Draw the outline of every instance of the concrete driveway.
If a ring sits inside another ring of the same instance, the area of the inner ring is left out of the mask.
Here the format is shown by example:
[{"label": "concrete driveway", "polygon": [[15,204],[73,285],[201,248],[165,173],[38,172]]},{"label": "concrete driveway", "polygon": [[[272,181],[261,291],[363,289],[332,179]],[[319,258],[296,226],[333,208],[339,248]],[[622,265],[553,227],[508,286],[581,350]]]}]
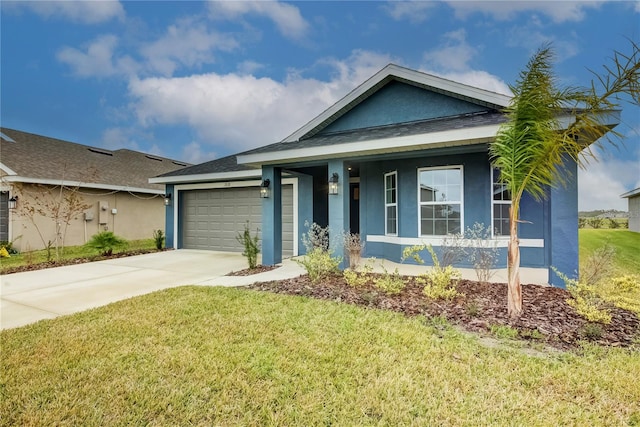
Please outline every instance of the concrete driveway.
[{"label": "concrete driveway", "polygon": [[232,277],[223,275],[248,267],[246,260],[241,254],[222,252],[190,250],[176,250],[62,267],[0,276],[1,330],[21,326],[38,321],[102,306],[116,301],[172,287],[191,284],[217,286],[242,286],[258,281],[276,280],[299,276],[303,271],[293,260],[285,260],[280,268],[267,272],[250,276]]}]

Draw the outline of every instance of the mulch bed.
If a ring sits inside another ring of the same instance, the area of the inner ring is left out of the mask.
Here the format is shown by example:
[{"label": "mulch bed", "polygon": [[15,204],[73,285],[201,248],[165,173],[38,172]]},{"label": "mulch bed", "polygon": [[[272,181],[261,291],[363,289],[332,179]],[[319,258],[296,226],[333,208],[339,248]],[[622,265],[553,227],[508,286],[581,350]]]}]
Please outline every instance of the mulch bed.
[{"label": "mulch bed", "polygon": [[[476,281],[462,280],[458,282],[457,291],[465,295],[450,301],[427,299],[422,293],[423,286],[416,283],[413,277],[404,277],[407,286],[399,295],[388,295],[373,286],[372,282],[365,286],[357,288],[349,286],[341,275],[337,275],[313,285],[306,274],[293,279],[253,284],[250,288],[258,290],[291,295],[298,295],[359,305],[371,308],[397,311],[408,316],[426,315],[430,317],[443,316],[450,322],[470,331],[485,334],[490,333],[492,325],[507,325],[518,330],[519,338],[543,343],[561,349],[573,349],[579,346],[580,341],[590,340],[606,346],[629,347],[640,338],[640,320],[636,314],[611,306],[612,322],[608,325],[593,325],[577,314],[566,301],[570,296],[566,290],[549,286],[523,285],[523,313],[520,319],[510,320],[506,308],[507,283],[485,284]],[[601,328],[600,336],[594,336],[593,329]]]},{"label": "mulch bed", "polygon": [[237,271],[233,271],[225,275],[228,276],[248,276],[265,272],[273,270],[281,266],[279,265],[275,265],[267,266],[263,265],[259,265],[252,269],[248,268],[241,270]]},{"label": "mulch bed", "polygon": [[[139,249],[141,250],[124,251],[126,252],[115,253],[108,256],[98,255],[57,261],[55,260],[19,266],[3,268],[0,272],[4,275],[14,273],[39,270],[49,268],[72,265],[105,260],[145,254],[159,252],[159,250],[153,249]],[[172,250],[170,249],[162,249],[161,251]]]}]

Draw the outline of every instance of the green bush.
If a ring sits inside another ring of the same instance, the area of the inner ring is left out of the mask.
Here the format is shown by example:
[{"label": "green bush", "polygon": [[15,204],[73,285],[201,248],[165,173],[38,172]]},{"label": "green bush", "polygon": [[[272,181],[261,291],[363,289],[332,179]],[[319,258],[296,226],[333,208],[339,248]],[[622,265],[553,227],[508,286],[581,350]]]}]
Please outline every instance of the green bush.
[{"label": "green bush", "polygon": [[594,285],[589,285],[574,279],[569,278],[564,274],[560,272],[552,266],[552,270],[564,281],[566,287],[572,298],[565,300],[569,305],[575,309],[578,314],[591,322],[603,323],[608,324],[611,322],[611,316],[609,312],[604,306],[604,301],[599,296]]},{"label": "green bush", "polygon": [[366,263],[360,272],[356,269],[349,269],[343,271],[343,275],[348,285],[352,287],[362,287],[367,284],[370,280],[370,274],[372,270],[372,267],[370,263]]},{"label": "green bush", "polygon": [[388,294],[398,294],[402,292],[406,285],[405,281],[402,278],[399,273],[398,268],[395,269],[393,273],[388,272],[384,265],[382,267],[383,271],[382,275],[374,280],[374,283],[377,288],[383,291]]},{"label": "green bush", "polygon": [[84,245],[88,247],[96,250],[102,255],[107,256],[112,254],[114,249],[119,249],[127,247],[127,241],[117,236],[111,231],[103,231],[92,236],[90,240]]},{"label": "green bush", "polygon": [[163,230],[159,229],[153,231],[153,237],[155,246],[157,250],[161,250],[162,249],[164,245],[165,237]]},{"label": "green bush", "polygon": [[18,251],[14,248],[13,247],[13,242],[9,241],[0,241],[0,248],[4,248],[7,252],[9,256],[10,255],[18,254]]},{"label": "green bush", "polygon": [[434,264],[433,268],[416,279],[420,283],[424,285],[423,294],[429,298],[434,299],[445,299],[449,300],[461,295],[455,288],[456,283],[461,277],[461,273],[450,265],[443,268],[439,262],[436,254],[432,246],[428,244],[427,249],[431,255]]},{"label": "green bush", "polygon": [[598,285],[596,290],[602,299],[611,303],[620,308],[640,314],[640,281],[637,276],[627,275],[615,277],[604,281]]},{"label": "green bush", "polygon": [[236,236],[237,241],[241,244],[244,248],[242,255],[246,257],[249,265],[249,269],[255,269],[257,266],[257,257],[260,251],[259,244],[258,231],[256,231],[256,234],[252,237],[250,233],[250,226],[248,221],[247,221],[244,228],[244,231]]},{"label": "green bush", "polygon": [[312,283],[317,283],[324,278],[339,273],[339,266],[342,261],[342,257],[336,257],[332,256],[332,252],[321,247],[315,247],[301,259],[295,261],[306,270]]},{"label": "green bush", "polygon": [[595,217],[596,218],[592,218],[589,220],[589,224],[592,228],[597,229],[601,228],[603,223],[603,220],[604,219]]}]

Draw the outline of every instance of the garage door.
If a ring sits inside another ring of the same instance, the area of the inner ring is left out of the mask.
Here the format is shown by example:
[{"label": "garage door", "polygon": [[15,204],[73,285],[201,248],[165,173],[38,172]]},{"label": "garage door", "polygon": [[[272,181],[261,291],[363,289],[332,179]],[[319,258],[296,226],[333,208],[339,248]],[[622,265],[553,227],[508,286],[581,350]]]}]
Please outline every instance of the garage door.
[{"label": "garage door", "polygon": [[[247,220],[254,235],[256,228],[261,228],[261,211],[262,201],[259,196],[259,187],[243,187],[241,188],[231,188],[183,191],[181,196],[182,224],[182,248],[242,252],[244,248],[236,240],[237,232],[242,232]],[[283,210],[282,226],[283,230],[283,256],[293,256],[293,185],[284,185],[282,198]]]}]

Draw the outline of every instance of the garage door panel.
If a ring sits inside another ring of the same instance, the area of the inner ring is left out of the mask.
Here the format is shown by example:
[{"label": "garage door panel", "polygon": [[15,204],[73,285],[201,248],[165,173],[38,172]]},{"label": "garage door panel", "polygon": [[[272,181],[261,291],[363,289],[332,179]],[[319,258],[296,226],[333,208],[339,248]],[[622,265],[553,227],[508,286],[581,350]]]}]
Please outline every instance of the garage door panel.
[{"label": "garage door panel", "polygon": [[[182,214],[182,244],[183,248],[216,250],[242,252],[243,248],[236,239],[238,232],[242,232],[247,221],[249,221],[252,236],[261,226],[262,201],[259,197],[258,187],[245,187],[203,190],[191,190],[183,192],[181,209]],[[283,209],[283,254],[287,256],[293,255],[293,189],[291,185],[284,185],[282,199]],[[258,231],[258,237],[262,240],[262,232]]]}]

